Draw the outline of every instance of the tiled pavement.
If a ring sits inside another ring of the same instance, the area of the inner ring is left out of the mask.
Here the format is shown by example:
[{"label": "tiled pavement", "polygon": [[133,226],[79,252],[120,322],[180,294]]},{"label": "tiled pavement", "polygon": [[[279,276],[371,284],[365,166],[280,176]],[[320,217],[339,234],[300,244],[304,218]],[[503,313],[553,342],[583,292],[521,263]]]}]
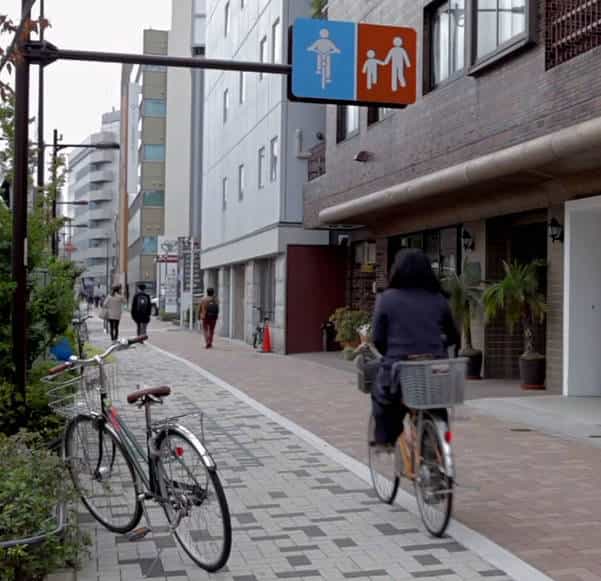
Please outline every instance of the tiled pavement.
[{"label": "tiled pavement", "polygon": [[[174,391],[163,406],[153,408],[163,416],[201,408],[205,414],[205,439],[216,459],[229,502],[234,530],[232,556],[223,572],[209,576],[192,564],[168,535],[165,521],[157,508],[150,511],[156,533],[142,542],[132,543],[103,529],[82,510],[81,517],[94,540],[91,558],[78,574],[78,581],[137,581],[145,575],[152,579],[263,581],[279,579],[391,579],[395,580],[426,579],[450,581],[486,579],[506,580],[510,578],[451,538],[435,540],[428,536],[417,519],[404,509],[381,504],[363,481],[277,423],[245,404],[228,391],[212,383],[193,370],[146,346],[118,354],[120,379],[125,385],[170,383]],[[141,427],[142,413],[131,407],[122,411],[129,422]],[[190,418],[190,427],[199,433],[198,419]],[[154,563],[158,548],[162,549],[158,562]]]},{"label": "tiled pavement", "polygon": [[[558,581],[601,581],[601,504],[598,500],[601,477],[601,450],[583,442],[549,436],[537,431],[525,431],[523,426],[480,415],[466,408],[460,411],[455,427],[455,450],[459,481],[465,487],[458,490],[454,516],[464,524],[486,536]],[[368,400],[356,390],[353,376],[347,372],[297,358],[258,354],[241,345],[219,340],[214,350],[201,350],[199,335],[153,323],[150,329],[153,344],[185,358],[237,387],[255,399],[324,439],[335,447],[361,461],[365,461],[365,428]]]}]

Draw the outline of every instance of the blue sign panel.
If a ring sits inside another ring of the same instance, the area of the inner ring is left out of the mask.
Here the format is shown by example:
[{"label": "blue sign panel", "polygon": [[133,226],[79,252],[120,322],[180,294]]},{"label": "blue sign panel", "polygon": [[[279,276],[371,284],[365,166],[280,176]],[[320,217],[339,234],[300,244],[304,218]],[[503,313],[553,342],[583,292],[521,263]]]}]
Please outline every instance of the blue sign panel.
[{"label": "blue sign panel", "polygon": [[293,52],[292,92],[295,97],[341,101],[353,101],[356,97],[356,59],[357,27],[354,23],[312,19],[298,19],[294,26]]}]

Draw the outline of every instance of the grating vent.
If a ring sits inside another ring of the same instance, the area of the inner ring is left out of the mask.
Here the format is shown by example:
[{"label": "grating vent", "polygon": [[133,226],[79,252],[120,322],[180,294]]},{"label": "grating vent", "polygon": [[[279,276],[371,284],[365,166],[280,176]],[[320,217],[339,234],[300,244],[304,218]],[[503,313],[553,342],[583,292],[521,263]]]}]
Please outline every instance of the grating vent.
[{"label": "grating vent", "polygon": [[547,0],[546,9],[546,69],[550,69],[579,55],[601,46],[601,0]]}]

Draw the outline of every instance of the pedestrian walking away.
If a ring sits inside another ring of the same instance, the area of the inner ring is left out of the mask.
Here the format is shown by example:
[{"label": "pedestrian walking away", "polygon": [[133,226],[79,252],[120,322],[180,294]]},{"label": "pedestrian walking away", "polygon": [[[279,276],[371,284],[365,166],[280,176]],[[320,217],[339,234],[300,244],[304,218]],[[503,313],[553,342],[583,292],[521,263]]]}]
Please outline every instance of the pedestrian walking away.
[{"label": "pedestrian walking away", "polygon": [[202,323],[203,332],[205,340],[205,345],[208,350],[212,347],[215,327],[219,316],[219,304],[213,288],[209,288],[207,291],[207,296],[201,302],[199,308],[199,318]]},{"label": "pedestrian walking away", "polygon": [[146,291],[146,286],[143,284],[139,284],[137,293],[133,296],[131,311],[132,318],[137,325],[137,336],[146,336],[148,323],[150,322],[152,308],[151,297]]},{"label": "pedestrian walking away", "polygon": [[126,301],[124,296],[121,291],[122,289],[121,284],[112,288],[111,295],[106,298],[103,304],[104,309],[106,309],[106,316],[109,322],[111,339],[113,341],[117,341],[119,334],[119,324],[121,319],[123,307]]},{"label": "pedestrian walking away", "polygon": [[99,282],[94,288],[93,293],[94,304],[95,308],[99,308],[100,307],[102,303],[102,299],[104,295],[104,291],[102,286],[101,286]]}]

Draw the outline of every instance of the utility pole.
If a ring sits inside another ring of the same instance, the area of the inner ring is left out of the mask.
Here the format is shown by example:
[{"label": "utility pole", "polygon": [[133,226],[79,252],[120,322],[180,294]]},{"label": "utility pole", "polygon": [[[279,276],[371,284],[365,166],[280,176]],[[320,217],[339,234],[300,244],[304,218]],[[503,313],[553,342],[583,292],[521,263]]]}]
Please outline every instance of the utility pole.
[{"label": "utility pole", "polygon": [[[22,53],[15,63],[15,91],[17,97],[15,101],[15,163],[13,192],[13,233],[12,256],[12,278],[16,286],[13,295],[12,328],[13,352],[14,356],[15,390],[24,400],[26,391],[26,380],[28,356],[27,341],[27,271],[28,249],[27,236],[28,176],[29,108],[30,86],[29,82],[30,62],[27,52],[22,50],[25,43],[30,41],[29,27],[26,26],[22,37],[17,40],[18,48]],[[31,16],[28,0],[22,0],[22,20],[29,20]]]},{"label": "utility pole", "polygon": [[106,238],[106,284],[105,288],[106,296],[108,296],[110,291],[109,290],[109,248],[110,238]]},{"label": "utility pole", "polygon": [[193,330],[193,317],[194,295],[194,273],[195,243],[194,237],[191,237],[190,242],[191,253],[190,276],[190,300],[189,323],[189,328]]},{"label": "utility pole", "polygon": [[[52,181],[53,185],[52,200],[52,216],[53,224],[57,217],[57,200],[56,198],[58,194],[57,182],[58,176],[57,169],[59,142],[58,129],[53,129],[53,144],[52,167]],[[58,235],[56,232],[52,238],[52,254],[55,258],[58,254]]]},{"label": "utility pole", "polygon": [[[33,201],[35,206],[36,198],[36,193],[43,196],[43,190],[45,183],[45,158],[44,135],[44,65],[39,65],[38,86],[38,107],[37,130],[38,149],[37,154],[37,193],[34,189]],[[40,0],[39,23],[39,38],[40,42],[44,43],[44,0]]]}]

